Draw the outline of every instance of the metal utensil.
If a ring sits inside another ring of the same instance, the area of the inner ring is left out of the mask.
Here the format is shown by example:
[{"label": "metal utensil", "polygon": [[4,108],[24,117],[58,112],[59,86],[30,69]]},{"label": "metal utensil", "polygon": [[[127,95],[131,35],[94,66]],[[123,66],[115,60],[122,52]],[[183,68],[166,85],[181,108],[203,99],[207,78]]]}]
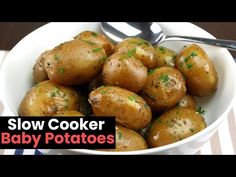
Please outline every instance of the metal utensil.
[{"label": "metal utensil", "polygon": [[142,38],[148,41],[154,45],[155,45],[168,41],[183,41],[196,43],[200,43],[210,45],[227,48],[227,49],[231,50],[236,51],[236,41],[231,40],[215,39],[204,38],[200,37],[182,36],[166,36],[157,22],[102,22],[101,25],[102,30],[105,34],[105,35],[111,39],[115,42],[119,42],[126,38],[133,37],[137,37]]}]

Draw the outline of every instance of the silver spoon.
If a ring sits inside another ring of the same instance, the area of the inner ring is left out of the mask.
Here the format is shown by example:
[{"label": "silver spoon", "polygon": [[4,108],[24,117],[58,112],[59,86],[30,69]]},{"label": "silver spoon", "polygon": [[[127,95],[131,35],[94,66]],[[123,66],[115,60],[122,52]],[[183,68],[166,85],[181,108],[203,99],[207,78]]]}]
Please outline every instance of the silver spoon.
[{"label": "silver spoon", "polygon": [[168,41],[184,41],[189,42],[206,44],[215,46],[222,47],[235,51],[236,51],[236,41],[230,40],[214,39],[186,36],[166,36],[157,22],[102,22],[101,24],[101,28],[105,35],[111,39],[115,42],[121,42],[123,39],[131,37],[137,37],[142,38],[148,41],[154,45],[162,43]]}]

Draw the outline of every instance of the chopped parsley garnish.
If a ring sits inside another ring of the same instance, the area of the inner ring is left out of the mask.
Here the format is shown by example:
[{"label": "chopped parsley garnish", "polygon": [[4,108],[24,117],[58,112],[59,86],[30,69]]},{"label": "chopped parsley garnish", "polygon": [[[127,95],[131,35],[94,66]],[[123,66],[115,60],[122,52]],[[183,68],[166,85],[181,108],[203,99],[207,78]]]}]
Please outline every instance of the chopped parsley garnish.
[{"label": "chopped parsley garnish", "polygon": [[155,69],[150,69],[147,74],[150,75],[154,73],[155,71]]},{"label": "chopped parsley garnish", "polygon": [[159,78],[159,81],[160,79],[163,83],[167,84],[170,79],[168,75],[167,74],[163,74],[163,72]]},{"label": "chopped parsley garnish", "polygon": [[167,121],[167,125],[172,128],[174,127],[175,123],[175,121],[173,120],[169,120],[171,121]]},{"label": "chopped parsley garnish", "polygon": [[58,95],[60,91],[59,88],[55,88],[56,95],[57,93]]},{"label": "chopped parsley garnish", "polygon": [[196,52],[194,51],[189,55],[192,57],[198,56]]},{"label": "chopped parsley garnish", "polygon": [[128,98],[131,102],[132,101],[136,102],[137,98],[135,95],[130,95],[132,96],[128,96]]},{"label": "chopped parsley garnish", "polygon": [[190,63],[186,64],[186,67],[189,69],[191,69],[193,65],[194,64],[188,64]]},{"label": "chopped parsley garnish", "polygon": [[122,133],[120,132],[118,132],[118,138],[120,141],[122,137]]},{"label": "chopped parsley garnish", "polygon": [[173,55],[171,61],[174,62],[175,62],[176,58],[176,55]]},{"label": "chopped parsley garnish", "polygon": [[98,52],[104,48],[96,48],[91,51],[93,52]]},{"label": "chopped parsley garnish", "polygon": [[65,69],[62,67],[61,66],[58,70],[59,73],[62,74],[64,73]]},{"label": "chopped parsley garnish", "polygon": [[196,111],[202,115],[203,115],[207,112],[203,109],[201,108],[203,107],[198,107]]},{"label": "chopped parsley garnish", "polygon": [[158,50],[159,48],[159,52],[160,50],[163,55],[166,51],[167,50],[163,47],[159,47]]},{"label": "chopped parsley garnish", "polygon": [[55,53],[54,58],[55,60],[59,60],[60,59],[60,55],[56,54]]},{"label": "chopped parsley garnish", "polygon": [[53,92],[50,92],[50,97],[55,97],[56,96],[56,92],[55,91],[51,91]]},{"label": "chopped parsley garnish", "polygon": [[182,60],[179,64],[179,67],[182,68],[183,66],[183,62]]},{"label": "chopped parsley garnish", "polygon": [[36,88],[40,86],[40,83],[36,85],[33,87],[37,87]]},{"label": "chopped parsley garnish", "polygon": [[191,57],[189,56],[185,58],[184,61],[186,64],[188,62]]},{"label": "chopped parsley garnish", "polygon": [[135,54],[136,50],[135,48],[131,50],[128,50],[127,55],[127,57],[131,57]]},{"label": "chopped parsley garnish", "polygon": [[148,109],[149,107],[146,102],[145,104],[144,102],[144,108]]},{"label": "chopped parsley garnish", "polygon": [[64,100],[65,104],[64,105],[65,109],[68,109],[68,106],[69,100],[67,99]]},{"label": "chopped parsley garnish", "polygon": [[146,41],[141,41],[137,43],[138,46],[143,45],[149,46],[149,43]]},{"label": "chopped parsley garnish", "polygon": [[94,32],[92,32],[92,36],[96,37],[97,35],[98,37],[98,34]]},{"label": "chopped parsley garnish", "polygon": [[102,94],[106,94],[108,92],[104,90],[101,90],[100,93]]},{"label": "chopped parsley garnish", "polygon": [[164,122],[159,118],[157,118],[157,122],[161,124]]},{"label": "chopped parsley garnish", "polygon": [[189,128],[189,129],[193,134],[195,130],[191,128]]},{"label": "chopped parsley garnish", "polygon": [[96,44],[94,43],[86,40],[80,39],[83,41],[89,44],[94,45]]}]

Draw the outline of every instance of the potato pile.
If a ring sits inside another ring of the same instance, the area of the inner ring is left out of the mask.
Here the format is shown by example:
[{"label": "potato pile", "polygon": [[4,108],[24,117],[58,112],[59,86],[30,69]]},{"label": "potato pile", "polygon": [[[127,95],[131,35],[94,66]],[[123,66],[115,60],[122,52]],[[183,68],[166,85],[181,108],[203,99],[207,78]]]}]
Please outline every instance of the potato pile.
[{"label": "potato pile", "polygon": [[148,42],[140,38],[129,38],[124,40],[115,46],[104,35],[89,31],[84,31],[76,36],[73,40],[65,42],[50,50],[44,52],[40,55],[35,64],[33,70],[34,80],[36,84],[27,92],[20,105],[18,113],[22,116],[51,116],[55,115],[66,116],[82,116],[86,115],[105,116],[116,116],[116,149],[107,151],[129,151],[146,149],[166,145],[186,138],[200,131],[206,127],[205,119],[197,109],[194,96],[201,97],[211,95],[217,90],[218,77],[214,65],[206,53],[200,46],[193,44],[186,46],[178,53],[172,50],[162,46],[153,46]]}]

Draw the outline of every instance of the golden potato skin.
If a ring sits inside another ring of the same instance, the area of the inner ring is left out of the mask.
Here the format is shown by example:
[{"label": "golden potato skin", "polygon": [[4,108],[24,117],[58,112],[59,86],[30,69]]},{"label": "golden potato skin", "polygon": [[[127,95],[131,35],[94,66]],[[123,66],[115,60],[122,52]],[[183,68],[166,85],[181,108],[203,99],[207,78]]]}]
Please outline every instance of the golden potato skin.
[{"label": "golden potato skin", "polygon": [[147,149],[148,147],[146,142],[142,136],[140,134],[133,130],[131,130],[119,125],[116,125],[116,148],[114,149],[109,149],[106,151],[131,151]]},{"label": "golden potato skin", "polygon": [[166,66],[171,67],[175,67],[175,61],[177,54],[176,52],[168,48],[161,46],[157,46],[156,49],[157,65],[157,67],[161,67]]},{"label": "golden potato skin", "polygon": [[141,61],[148,69],[152,69],[157,67],[157,63],[156,52],[153,46],[148,42],[147,41],[140,38],[127,38],[118,44],[115,48],[115,49],[114,53],[119,52],[125,52],[129,54],[130,55],[132,55]]},{"label": "golden potato skin", "polygon": [[126,55],[128,54],[124,52],[120,52],[112,55],[106,60],[103,66],[102,77],[103,75],[103,83],[106,85],[118,86],[134,92],[139,92],[144,86],[146,82],[147,78],[147,68],[143,65],[141,61],[132,56]]},{"label": "golden potato skin", "polygon": [[206,124],[204,119],[199,113],[194,110],[190,108],[178,107],[176,107],[163,113],[152,125],[149,133],[147,141],[150,147],[157,147],[173,143],[188,137],[200,131],[206,127]]},{"label": "golden potato skin", "polygon": [[141,95],[152,109],[153,111],[157,112],[161,112],[170,108],[176,105],[186,93],[186,88],[184,79],[181,73],[177,70],[171,67],[161,67],[154,70],[149,71],[149,73],[145,86]]},{"label": "golden potato skin", "polygon": [[39,83],[41,82],[49,79],[44,67],[44,61],[46,56],[49,52],[50,51],[46,51],[44,52],[40,55],[36,61],[36,62],[33,68],[33,75],[34,81],[35,83]]},{"label": "golden potato skin", "polygon": [[195,44],[193,44],[184,48],[176,59],[176,66],[186,78],[186,85],[188,90],[193,96],[197,96],[201,97],[205,96],[210,95],[215,92],[217,88],[218,80],[217,74],[214,66],[212,62],[208,56],[203,49],[199,46]]},{"label": "golden potato skin", "polygon": [[103,35],[92,31],[86,31],[82,32],[74,38],[77,39],[81,39],[83,40],[92,42],[97,44],[101,46],[105,49],[107,56],[109,56],[113,53],[114,47],[114,46],[110,40]]},{"label": "golden potato skin", "polygon": [[107,57],[104,49],[100,46],[93,43],[78,39],[66,42],[56,47],[48,53],[44,62],[45,69],[50,79],[60,84],[65,85],[79,85],[87,83],[94,79],[101,73],[103,64]]},{"label": "golden potato skin", "polygon": [[187,107],[195,110],[196,108],[196,103],[194,97],[189,94],[185,94],[182,99],[181,99],[177,105],[177,106],[182,107]]},{"label": "golden potato skin", "polygon": [[89,96],[89,101],[92,106],[93,111],[94,115],[99,116],[115,116],[116,118],[116,122],[130,129],[136,130],[145,127],[151,120],[152,114],[150,108],[143,99],[143,98],[134,93],[122,88],[111,86],[102,86],[91,92]]},{"label": "golden potato skin", "polygon": [[54,115],[56,116],[84,116],[82,113],[74,110],[66,110],[65,111],[61,111],[57,112],[58,113]]},{"label": "golden potato skin", "polygon": [[19,114],[22,116],[50,116],[55,114],[59,111],[70,110],[78,110],[79,106],[79,97],[77,93],[72,89],[68,87],[62,86],[57,84],[52,81],[48,80],[49,81],[44,81],[36,85],[27,92],[20,105],[19,110]]}]

